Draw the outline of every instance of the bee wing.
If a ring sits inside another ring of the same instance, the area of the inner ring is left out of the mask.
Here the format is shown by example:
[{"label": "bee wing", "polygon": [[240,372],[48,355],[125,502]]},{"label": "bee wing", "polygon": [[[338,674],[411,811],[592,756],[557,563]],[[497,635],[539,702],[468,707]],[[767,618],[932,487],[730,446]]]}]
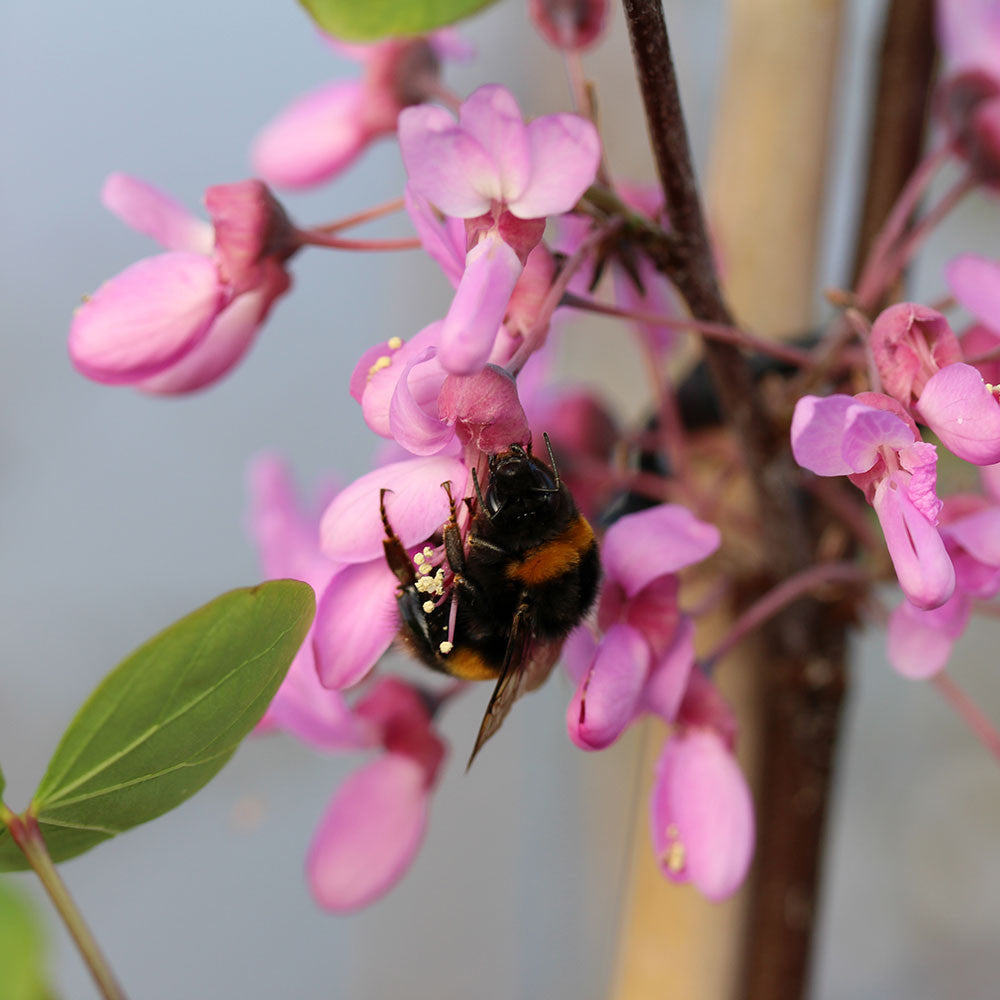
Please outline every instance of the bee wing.
[{"label": "bee wing", "polygon": [[496,733],[516,700],[525,689],[525,682],[535,630],[535,621],[532,605],[522,598],[513,619],[500,676],[489,702],[472,752],[467,765],[467,771],[486,741]]}]

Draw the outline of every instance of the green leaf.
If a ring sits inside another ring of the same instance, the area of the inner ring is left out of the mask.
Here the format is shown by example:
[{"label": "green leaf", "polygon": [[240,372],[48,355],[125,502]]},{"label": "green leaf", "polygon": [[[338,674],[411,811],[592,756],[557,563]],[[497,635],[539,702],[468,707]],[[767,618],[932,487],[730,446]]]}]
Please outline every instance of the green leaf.
[{"label": "green leaf", "polygon": [[[68,859],[114,835],[169,811],[196,792],[219,771],[263,714],[284,677],[311,624],[316,604],[310,586],[287,579],[225,594],[166,629],[137,650],[105,678],[72,721],[55,752],[32,802],[51,857],[56,861]],[[6,831],[0,837],[0,870],[25,867]]]},{"label": "green leaf", "polygon": [[299,0],[321,29],[335,37],[351,41],[373,41],[384,37],[420,34],[457,21],[491,4],[497,0]]},{"label": "green leaf", "polygon": [[44,972],[44,942],[39,920],[25,896],[11,885],[9,880],[0,879],[0,996],[7,1000],[47,1000],[51,995]]}]

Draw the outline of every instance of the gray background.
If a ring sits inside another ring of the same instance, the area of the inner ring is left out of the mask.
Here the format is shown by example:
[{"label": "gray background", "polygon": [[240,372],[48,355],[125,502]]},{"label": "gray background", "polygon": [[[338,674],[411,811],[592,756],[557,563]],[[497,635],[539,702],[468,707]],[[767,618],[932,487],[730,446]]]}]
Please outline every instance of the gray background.
[{"label": "gray background", "polygon": [[[180,401],[161,401],[91,384],[71,371],[64,348],[68,318],[79,296],[153,248],[101,209],[98,187],[113,168],[140,174],[195,206],[205,185],[247,175],[247,144],[258,127],[297,93],[351,69],[319,42],[296,5],[177,2],[155,8],[126,1],[49,5],[7,0],[2,12],[0,94],[5,155],[0,162],[3,331],[0,353],[0,751],[14,808],[25,804],[66,721],[109,666],[153,631],[225,589],[257,579],[256,559],[242,529],[244,463],[263,447],[287,454],[307,484],[335,469],[347,479],[366,469],[373,443],[345,389],[347,376],[364,345],[393,334],[405,336],[443,313],[449,293],[434,265],[410,255],[371,258],[311,252],[294,261],[297,292],[280,303],[249,360],[213,391]],[[315,910],[300,874],[305,846],[328,798],[354,761],[320,757],[284,738],[251,741],[209,789],[175,812],[65,866],[65,876],[128,989],[143,1000],[189,997],[601,997],[610,974],[638,746],[632,737],[603,755],[583,756],[569,746],[562,723],[568,687],[559,679],[520,706],[471,779],[461,779],[461,759],[481,709],[473,698],[449,711],[444,727],[458,749],[434,803],[430,836],[411,874],[383,903],[345,920]],[[860,644],[836,801],[815,995],[825,1000],[996,996],[1000,773],[929,688],[897,679],[884,663],[880,633]],[[563,106],[562,73],[525,24],[523,4],[509,0],[467,27],[481,58],[446,75],[460,93],[487,79],[509,83],[533,114]],[[855,137],[876,3],[853,3],[823,284],[840,282],[859,150]],[[706,150],[724,25],[722,4],[667,3],[698,156]],[[649,161],[639,152],[634,87],[617,9],[613,34],[589,64],[601,87],[613,167],[649,178]],[[396,150],[385,143],[336,184],[286,202],[302,222],[324,221],[396,194],[403,178]],[[922,271],[928,297],[941,291],[937,269],[948,248],[996,250],[996,204],[967,204]],[[954,672],[1000,719],[994,625],[962,641]],[[78,959],[46,906],[58,986],[69,999],[96,995]]]}]

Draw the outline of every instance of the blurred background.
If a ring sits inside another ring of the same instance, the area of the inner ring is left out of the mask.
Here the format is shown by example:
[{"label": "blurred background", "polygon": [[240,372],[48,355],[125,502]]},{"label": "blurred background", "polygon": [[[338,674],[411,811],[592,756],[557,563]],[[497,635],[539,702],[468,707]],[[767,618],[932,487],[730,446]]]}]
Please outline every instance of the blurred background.
[{"label": "blurred background", "polygon": [[[206,185],[247,177],[249,140],[290,98],[355,68],[329,50],[295,2],[263,5],[177,0],[167,9],[117,0],[50,6],[7,0],[0,14],[0,109],[6,154],[0,161],[2,339],[0,350],[0,750],[11,808],[24,807],[67,721],[103,674],[146,637],[223,590],[259,579],[256,556],[244,533],[245,463],[263,449],[285,454],[307,488],[333,472],[346,481],[366,470],[376,443],[346,391],[347,378],[364,346],[393,335],[406,337],[443,314],[451,292],[434,264],[415,254],[364,256],[311,250],[293,261],[296,292],[279,303],[248,360],[217,388],[189,398],[164,401],[90,383],[71,370],[64,346],[70,315],[82,295],[154,247],[101,209],[98,193],[105,174],[120,169],[151,180],[195,208]],[[144,1000],[229,997],[596,998],[608,994],[635,800],[647,792],[634,767],[641,751],[637,734],[601,755],[580,755],[564,736],[568,684],[558,678],[522,703],[468,778],[461,773],[486,693],[449,708],[443,727],[456,749],[435,799],[427,842],[412,872],[387,898],[355,917],[333,917],[316,909],[303,883],[304,850],[329,797],[357,760],[321,757],[283,737],[250,740],[209,788],[174,812],[63,866],[64,876],[129,993]],[[1000,914],[1000,772],[930,688],[896,678],[883,659],[884,635],[873,630],[859,640],[833,813],[813,996],[822,1000],[977,998],[996,995]],[[848,2],[820,287],[846,282],[864,134],[863,118],[881,3]],[[507,83],[531,116],[568,107],[561,65],[531,29],[521,0],[507,0],[462,27],[479,58],[446,70],[446,82],[462,95],[486,80]],[[669,1],[666,7],[697,160],[705,164],[726,37],[726,3]],[[638,179],[653,179],[621,14],[615,5],[609,37],[585,63],[598,87],[612,169]],[[404,178],[396,147],[386,141],[334,184],[284,202],[300,222],[324,222],[398,194]],[[959,249],[998,254],[998,205],[977,199],[965,203],[915,273],[914,295],[939,296],[942,260]],[[954,657],[954,675],[1000,721],[996,622],[969,632]],[[12,879],[36,897],[49,934],[54,983],[66,999],[97,995],[69,940],[29,876]],[[639,416],[636,365],[605,337],[587,336],[570,369],[614,372],[623,415]],[[401,215],[371,231],[389,236],[409,232]]]}]

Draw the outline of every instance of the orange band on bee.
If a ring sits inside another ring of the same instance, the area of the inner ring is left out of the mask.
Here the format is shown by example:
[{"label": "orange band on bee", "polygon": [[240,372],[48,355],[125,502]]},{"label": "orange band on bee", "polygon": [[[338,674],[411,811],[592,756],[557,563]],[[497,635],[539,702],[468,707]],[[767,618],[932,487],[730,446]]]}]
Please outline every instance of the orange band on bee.
[{"label": "orange band on bee", "polygon": [[573,569],[578,565],[583,554],[595,544],[593,531],[585,518],[579,515],[559,536],[529,551],[522,560],[510,563],[505,572],[509,579],[518,581],[528,586],[536,586],[553,581]]},{"label": "orange band on bee", "polygon": [[464,680],[477,680],[496,679],[499,668],[491,666],[477,650],[466,647],[459,647],[447,655],[442,657],[440,661],[449,674]]}]

